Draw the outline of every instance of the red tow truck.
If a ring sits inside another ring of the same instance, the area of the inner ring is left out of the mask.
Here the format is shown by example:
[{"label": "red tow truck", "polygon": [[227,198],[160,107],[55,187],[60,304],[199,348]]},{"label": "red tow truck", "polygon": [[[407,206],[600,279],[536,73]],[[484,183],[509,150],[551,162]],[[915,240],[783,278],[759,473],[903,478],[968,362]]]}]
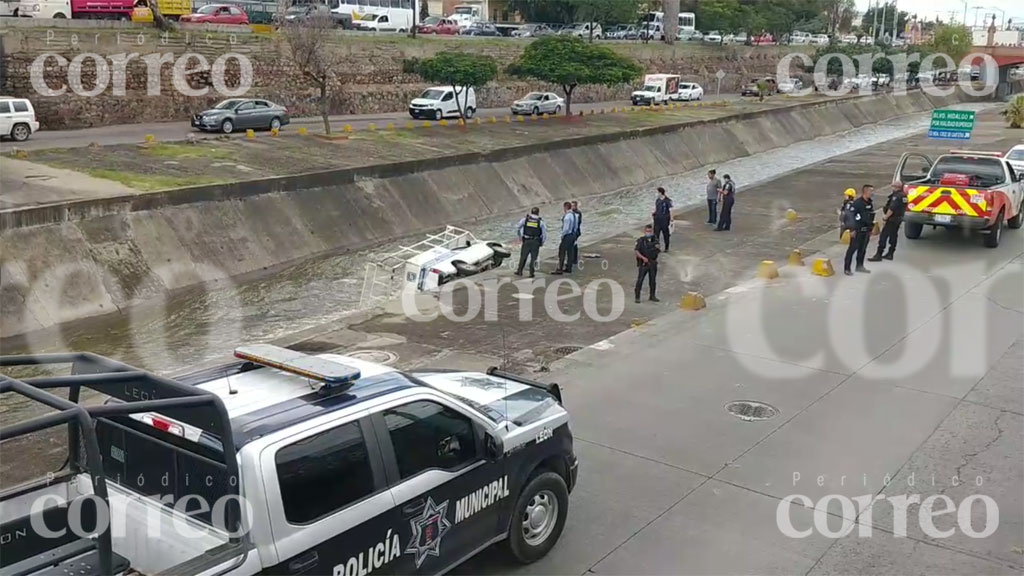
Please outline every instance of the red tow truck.
[{"label": "red tow truck", "polygon": [[904,153],[895,171],[894,180],[905,183],[908,199],[908,208],[905,218],[905,235],[909,240],[921,237],[924,226],[981,230],[985,247],[994,248],[999,245],[1004,225],[1017,230],[1024,222],[1024,176],[1016,172],[1010,162],[1000,152],[960,151],[955,150],[932,161],[928,156],[918,153]]}]

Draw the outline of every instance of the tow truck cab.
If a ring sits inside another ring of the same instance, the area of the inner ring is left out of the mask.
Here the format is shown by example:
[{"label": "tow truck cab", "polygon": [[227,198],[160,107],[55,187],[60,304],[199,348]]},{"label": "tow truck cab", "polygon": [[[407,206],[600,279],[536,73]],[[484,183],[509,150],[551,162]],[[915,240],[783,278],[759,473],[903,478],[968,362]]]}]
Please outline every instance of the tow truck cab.
[{"label": "tow truck cab", "polygon": [[894,173],[893,182],[904,182],[908,198],[908,208],[905,218],[905,237],[915,240],[921,236],[924,226],[968,229],[982,231],[986,247],[996,247],[1000,242],[1004,225],[1014,229],[1021,227],[1024,216],[1024,185],[1022,177],[999,152],[952,151],[933,160],[926,155],[918,153],[904,153]]},{"label": "tow truck cab", "polygon": [[[0,356],[0,366],[71,363],[72,376],[13,379],[0,374],[0,390],[50,405],[61,412],[0,428],[0,441],[56,426],[67,427],[71,449],[65,467],[42,482],[2,488],[0,572],[5,575],[72,573],[87,576],[160,573],[201,575],[302,574],[435,574],[444,572],[495,542],[504,542],[518,561],[533,562],[553,548],[563,529],[578,467],[559,388],[491,369],[487,373],[426,371],[410,373],[340,355],[311,356],[266,344],[236,348],[238,361],[171,380],[92,354]],[[77,404],[82,387],[112,396],[103,406]],[[61,539],[36,530],[40,519],[51,532],[70,528]],[[68,387],[70,401],[46,391]],[[84,524],[74,511],[89,510]],[[110,523],[96,522],[107,510]]]}]

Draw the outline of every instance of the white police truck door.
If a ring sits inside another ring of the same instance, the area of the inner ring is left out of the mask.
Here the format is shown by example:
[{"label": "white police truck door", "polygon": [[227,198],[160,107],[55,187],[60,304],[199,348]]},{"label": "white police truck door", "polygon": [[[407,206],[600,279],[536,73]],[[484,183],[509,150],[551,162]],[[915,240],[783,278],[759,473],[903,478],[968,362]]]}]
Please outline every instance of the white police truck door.
[{"label": "white police truck door", "polygon": [[272,522],[270,529],[279,562],[265,568],[264,573],[280,575],[304,574],[310,576],[328,574],[395,574],[402,555],[403,541],[389,528],[394,502],[388,486],[374,432],[368,418],[341,423],[333,422],[305,430],[273,444],[261,452],[260,462],[266,484],[266,498]]},{"label": "white police truck door", "polygon": [[378,437],[395,504],[393,527],[403,542],[403,558],[397,569],[402,574],[436,574],[447,569],[491,543],[501,532],[498,525],[499,512],[511,497],[503,459],[490,459],[485,455],[483,435],[476,420],[459,410],[433,398],[408,399],[384,409],[373,416]]}]

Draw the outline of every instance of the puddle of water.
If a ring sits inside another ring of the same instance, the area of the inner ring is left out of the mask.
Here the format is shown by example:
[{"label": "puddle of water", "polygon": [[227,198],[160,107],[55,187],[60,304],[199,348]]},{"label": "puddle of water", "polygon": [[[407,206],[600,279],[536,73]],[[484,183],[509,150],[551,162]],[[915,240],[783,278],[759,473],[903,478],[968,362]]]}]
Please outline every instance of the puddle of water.
[{"label": "puddle of water", "polygon": [[[394,244],[360,252],[312,259],[265,278],[223,289],[196,290],[170,298],[163,306],[130,309],[122,316],[100,319],[73,329],[58,330],[58,336],[33,344],[30,351],[89,350],[156,372],[172,372],[226,355],[239,343],[268,341],[342,318],[357,307],[366,263],[395,249]],[[718,164],[719,174],[730,173],[741,188],[754,185],[820,161],[920,132],[928,127],[930,114],[918,114],[761,154]],[[584,234],[587,242],[617,234],[625,229],[648,220],[656,186],[664,186],[678,209],[704,202],[705,169],[701,169],[632,189],[585,200]],[[479,237],[505,242],[514,241],[514,216],[504,215],[466,225]],[[560,214],[560,205],[541,206],[542,214]],[[557,242],[551,242],[541,251],[544,258],[554,255]],[[982,105],[960,105],[955,108],[981,110]]]}]

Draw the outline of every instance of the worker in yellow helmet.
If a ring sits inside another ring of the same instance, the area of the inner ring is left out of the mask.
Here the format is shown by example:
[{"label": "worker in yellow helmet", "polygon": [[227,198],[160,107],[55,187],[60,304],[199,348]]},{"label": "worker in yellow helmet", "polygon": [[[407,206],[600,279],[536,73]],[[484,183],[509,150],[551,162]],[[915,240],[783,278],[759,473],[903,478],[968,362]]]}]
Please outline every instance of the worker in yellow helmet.
[{"label": "worker in yellow helmet", "polygon": [[849,188],[845,190],[843,203],[838,213],[840,226],[840,239],[842,239],[843,232],[851,228],[845,221],[845,217],[851,205],[856,198],[857,194],[856,190],[853,188]]}]

